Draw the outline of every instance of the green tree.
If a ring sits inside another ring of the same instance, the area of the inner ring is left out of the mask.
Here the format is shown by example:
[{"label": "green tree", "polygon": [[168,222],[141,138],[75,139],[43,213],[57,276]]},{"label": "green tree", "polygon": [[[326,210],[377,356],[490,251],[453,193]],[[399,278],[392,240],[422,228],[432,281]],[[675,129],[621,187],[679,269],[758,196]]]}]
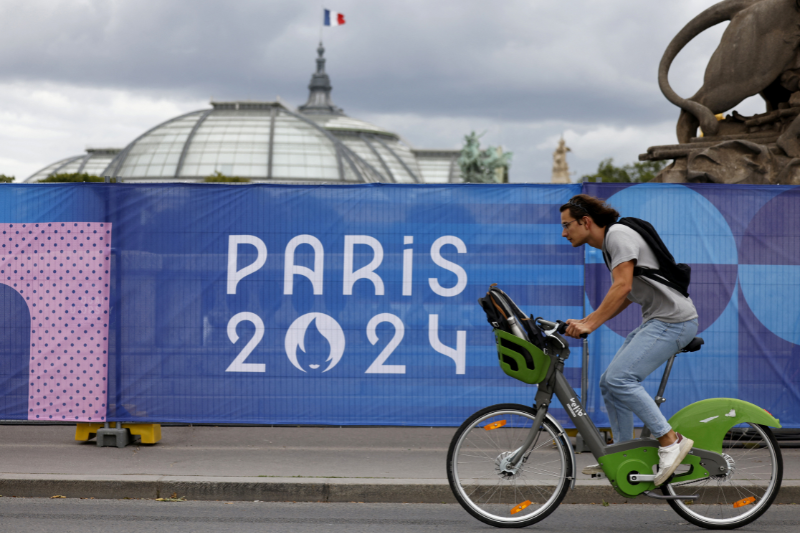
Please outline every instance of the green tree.
[{"label": "green tree", "polygon": [[489,147],[481,151],[479,137],[474,131],[465,136],[465,143],[458,161],[464,181],[468,183],[508,183],[508,170],[512,156],[511,152],[503,153],[501,148]]},{"label": "green tree", "polygon": [[230,177],[225,175],[218,171],[215,171],[215,173],[205,178],[203,182],[210,183],[249,183],[251,180],[247,178],[237,177]]},{"label": "green tree", "polygon": [[8,176],[4,174],[0,174],[0,183],[10,183],[14,181],[16,177],[12,176]]},{"label": "green tree", "polygon": [[[100,177],[86,173],[60,173],[58,174],[51,175],[37,182],[38,183],[66,183],[89,182],[103,182],[106,180],[102,177]],[[110,182],[114,183],[118,180],[112,177]]]},{"label": "green tree", "polygon": [[584,175],[582,180],[595,181],[600,181],[604,183],[642,183],[652,181],[666,165],[667,161],[651,161],[637,162],[620,167],[613,165],[613,158],[606,158],[599,165],[596,174]]}]

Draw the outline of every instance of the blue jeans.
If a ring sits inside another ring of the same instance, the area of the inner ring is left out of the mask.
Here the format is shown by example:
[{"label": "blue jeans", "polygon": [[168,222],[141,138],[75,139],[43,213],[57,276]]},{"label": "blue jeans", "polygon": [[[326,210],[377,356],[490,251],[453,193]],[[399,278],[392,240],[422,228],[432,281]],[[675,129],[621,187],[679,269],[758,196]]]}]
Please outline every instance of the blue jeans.
[{"label": "blue jeans", "polygon": [[697,333],[698,325],[697,319],[679,323],[668,323],[655,319],[651,319],[631,332],[600,379],[600,389],[606,406],[615,443],[620,443],[633,439],[633,414],[637,415],[651,431],[654,437],[658,438],[668,433],[672,429],[651,396],[645,390],[641,383],[646,377],[667,361],[670,357],[688,344]]}]

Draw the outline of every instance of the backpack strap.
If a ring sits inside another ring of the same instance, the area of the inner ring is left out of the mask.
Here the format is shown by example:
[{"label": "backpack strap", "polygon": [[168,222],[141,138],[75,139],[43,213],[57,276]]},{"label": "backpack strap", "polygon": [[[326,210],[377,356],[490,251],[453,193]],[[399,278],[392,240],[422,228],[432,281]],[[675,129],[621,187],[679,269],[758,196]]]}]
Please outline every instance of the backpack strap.
[{"label": "backpack strap", "polygon": [[605,228],[604,240],[604,244],[601,248],[601,252],[608,270],[611,271],[611,260],[610,256],[606,253],[605,246],[605,237],[608,233],[608,230],[618,222],[613,222],[608,225]]},{"label": "backpack strap", "polygon": [[[619,223],[632,229],[643,238],[659,262],[660,268],[656,269],[634,266],[633,276],[645,277],[662,284],[675,290],[685,297],[689,297],[688,288],[691,270],[689,266],[684,264],[676,264],[672,255],[652,225],[648,222],[637,218],[626,217],[607,226],[606,231],[615,224]],[[611,271],[611,258],[603,248],[603,257],[607,268]],[[681,284],[669,278],[670,272],[684,280],[685,284]]]},{"label": "backpack strap", "polygon": [[671,288],[677,291],[685,297],[689,297],[688,291],[687,291],[680,285],[666,278],[663,274],[661,270],[651,269],[643,267],[634,267],[634,276],[641,276],[646,277]]}]

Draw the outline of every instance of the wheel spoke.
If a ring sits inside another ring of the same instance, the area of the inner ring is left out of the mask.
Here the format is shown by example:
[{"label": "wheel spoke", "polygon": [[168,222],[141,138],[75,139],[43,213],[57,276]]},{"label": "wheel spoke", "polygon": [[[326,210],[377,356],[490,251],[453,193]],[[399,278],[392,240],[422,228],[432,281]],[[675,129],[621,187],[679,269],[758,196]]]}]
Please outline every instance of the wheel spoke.
[{"label": "wheel spoke", "polygon": [[[562,500],[568,489],[566,477],[568,453],[558,431],[547,418],[533,436],[532,442],[516,466],[506,465],[504,473],[499,470],[531,435],[534,413],[527,407],[514,407],[505,409],[489,408],[475,415],[470,423],[462,427],[455,435],[448,456],[451,462],[448,468],[448,478],[459,502],[476,518],[493,525],[529,525],[547,516]],[[528,500],[536,502],[511,516],[510,511],[515,505]],[[506,425],[488,431],[483,428],[488,425],[505,419]]]},{"label": "wheel spoke", "polygon": [[[755,520],[769,507],[780,486],[782,467],[780,451],[769,430],[750,423],[751,428],[746,431],[733,431],[723,445],[723,453],[733,460],[731,471],[724,475],[667,486],[667,492],[681,496],[692,491],[697,493],[702,497],[691,505],[682,500],[668,502],[681,516],[696,525],[725,529],[739,527]],[[743,500],[752,496],[756,501],[740,507],[734,507],[734,503]]]},{"label": "wheel spoke", "polygon": [[562,476],[561,475],[554,472],[545,471],[539,470],[535,470],[531,469],[532,472],[542,475],[546,475],[555,478],[559,478]]}]

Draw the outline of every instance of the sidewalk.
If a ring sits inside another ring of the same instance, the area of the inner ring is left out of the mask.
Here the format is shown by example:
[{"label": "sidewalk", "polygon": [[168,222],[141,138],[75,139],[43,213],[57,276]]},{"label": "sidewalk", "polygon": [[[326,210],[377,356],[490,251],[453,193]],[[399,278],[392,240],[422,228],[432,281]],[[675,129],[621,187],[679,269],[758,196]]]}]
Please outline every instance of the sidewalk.
[{"label": "sidewalk", "polygon": [[[0,425],[0,495],[30,497],[145,498],[169,497],[174,493],[192,500],[223,500],[451,503],[455,501],[447,482],[445,467],[447,448],[456,428],[346,428],[246,427],[162,427],[162,441],[155,445],[131,445],[126,448],[97,447],[94,441],[83,443],[74,440],[75,426]],[[576,488],[567,495],[566,503],[624,503],[605,480],[593,480],[579,473]],[[782,449],[785,476],[776,503],[800,503],[800,448]],[[579,470],[594,461],[590,453],[576,455]],[[660,503],[654,499],[640,497],[630,501],[637,503]]]}]

